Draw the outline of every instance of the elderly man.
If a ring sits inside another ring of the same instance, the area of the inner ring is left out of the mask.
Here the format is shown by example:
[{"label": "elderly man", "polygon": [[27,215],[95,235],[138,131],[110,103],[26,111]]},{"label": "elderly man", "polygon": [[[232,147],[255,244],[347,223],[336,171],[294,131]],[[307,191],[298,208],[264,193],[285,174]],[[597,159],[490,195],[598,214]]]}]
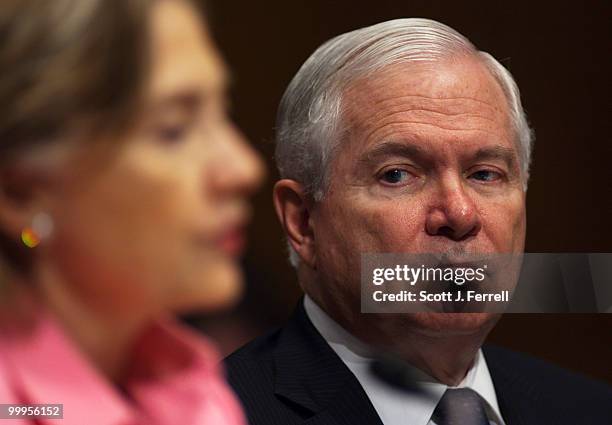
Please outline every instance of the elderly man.
[{"label": "elderly man", "polygon": [[[481,345],[500,315],[491,313],[362,314],[360,307],[360,254],[378,252],[427,253],[522,253],[526,228],[525,200],[532,138],[520,100],[519,90],[507,70],[488,54],[477,50],[466,38],[441,23],[424,19],[399,19],[343,34],[323,44],[303,65],[285,92],[278,114],[277,158],[282,179],[274,187],[274,205],[290,246],[291,258],[306,296],[286,326],[251,343],[228,358],[229,380],[242,400],[252,425],[331,424],[437,425],[464,424],[610,424],[610,388],[518,354]],[[427,393],[412,393],[391,387],[376,378],[368,366],[373,352],[382,350],[393,353],[411,367],[411,375]]]}]

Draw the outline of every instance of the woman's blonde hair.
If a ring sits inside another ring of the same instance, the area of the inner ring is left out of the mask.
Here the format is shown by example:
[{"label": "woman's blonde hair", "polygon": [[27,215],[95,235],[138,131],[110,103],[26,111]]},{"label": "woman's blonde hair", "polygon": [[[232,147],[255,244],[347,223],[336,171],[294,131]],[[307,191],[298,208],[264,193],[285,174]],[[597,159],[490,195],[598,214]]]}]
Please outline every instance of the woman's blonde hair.
[{"label": "woman's blonde hair", "polygon": [[34,145],[54,142],[71,127],[88,123],[91,131],[115,131],[124,126],[135,112],[138,94],[146,67],[147,11],[152,1],[142,0],[4,0],[0,6],[0,131],[0,159],[3,163]]},{"label": "woman's blonde hair", "polygon": [[[0,134],[0,178],[18,160],[26,160],[41,146],[61,145],[66,139],[65,135],[78,128],[80,135],[79,142],[86,143],[93,141],[94,136],[119,134],[135,120],[140,102],[140,96],[148,67],[148,17],[151,6],[156,0],[3,0],[0,4]],[[31,256],[23,246],[3,233],[0,228],[0,268],[23,272],[30,269]]]}]

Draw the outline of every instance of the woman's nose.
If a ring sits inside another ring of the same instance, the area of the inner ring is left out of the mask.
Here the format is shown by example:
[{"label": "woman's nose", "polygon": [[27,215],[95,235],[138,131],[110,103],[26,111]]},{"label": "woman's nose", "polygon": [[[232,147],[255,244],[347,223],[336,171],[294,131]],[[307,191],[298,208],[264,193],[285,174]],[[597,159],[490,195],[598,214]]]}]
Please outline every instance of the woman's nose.
[{"label": "woman's nose", "polygon": [[230,127],[228,137],[223,141],[224,145],[222,150],[223,154],[218,162],[213,174],[216,189],[220,192],[227,192],[233,194],[240,193],[238,194],[248,195],[252,193],[261,186],[266,174],[266,170],[263,162],[259,154],[249,143],[238,129],[232,126]]}]

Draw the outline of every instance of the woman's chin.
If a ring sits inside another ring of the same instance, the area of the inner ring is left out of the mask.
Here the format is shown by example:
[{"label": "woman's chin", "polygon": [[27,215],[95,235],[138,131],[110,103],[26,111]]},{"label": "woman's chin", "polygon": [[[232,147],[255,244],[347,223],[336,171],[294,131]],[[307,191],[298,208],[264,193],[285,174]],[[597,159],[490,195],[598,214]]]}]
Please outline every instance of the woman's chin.
[{"label": "woman's chin", "polygon": [[244,277],[242,271],[236,264],[221,262],[210,267],[203,273],[199,279],[193,281],[185,290],[183,294],[179,296],[178,309],[180,313],[197,312],[207,313],[231,308],[240,301],[244,286]]}]

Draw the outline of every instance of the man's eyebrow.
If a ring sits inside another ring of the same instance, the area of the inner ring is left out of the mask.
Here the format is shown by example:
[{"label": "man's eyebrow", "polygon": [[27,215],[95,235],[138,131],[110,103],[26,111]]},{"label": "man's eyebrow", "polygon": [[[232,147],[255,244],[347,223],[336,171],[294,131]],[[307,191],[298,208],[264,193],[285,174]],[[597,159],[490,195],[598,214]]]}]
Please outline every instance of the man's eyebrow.
[{"label": "man's eyebrow", "polygon": [[493,146],[491,147],[485,147],[481,148],[474,154],[472,158],[474,161],[489,160],[501,160],[506,163],[507,167],[514,170],[518,163],[515,151],[511,148],[506,147],[502,146]]},{"label": "man's eyebrow", "polygon": [[[379,144],[371,149],[363,153],[358,162],[364,165],[372,165],[387,157],[399,157],[410,158],[417,162],[424,162],[431,158],[426,151],[419,145],[411,143],[392,141],[388,141]],[[496,160],[502,160],[510,170],[515,170],[518,164],[516,153],[512,148],[496,145],[497,146],[483,147],[478,149],[474,154],[469,157],[471,161]]]},{"label": "man's eyebrow", "polygon": [[394,141],[387,141],[377,145],[371,149],[366,151],[359,159],[360,163],[370,164],[375,163],[382,158],[393,156],[412,158],[418,161],[426,159],[428,155],[421,147],[412,143],[402,143]]}]

